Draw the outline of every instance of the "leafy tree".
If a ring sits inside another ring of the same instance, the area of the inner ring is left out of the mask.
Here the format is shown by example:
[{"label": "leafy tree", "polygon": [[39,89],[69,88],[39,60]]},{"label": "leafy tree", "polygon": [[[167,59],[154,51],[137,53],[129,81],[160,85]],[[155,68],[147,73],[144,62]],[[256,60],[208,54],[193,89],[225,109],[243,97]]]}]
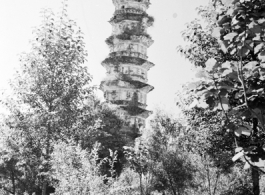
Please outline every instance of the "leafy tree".
[{"label": "leafy tree", "polygon": [[183,127],[180,122],[174,119],[161,111],[158,112],[151,121],[151,132],[143,141],[146,146],[148,153],[148,170],[154,177],[152,181],[153,185],[153,189],[161,192],[173,194],[182,194],[189,188],[195,187],[194,182],[194,175],[196,171],[187,152],[182,150],[178,147],[178,139]]},{"label": "leafy tree", "polygon": [[138,174],[139,178],[140,193],[141,195],[145,194],[143,187],[143,182],[142,182],[144,175],[146,175],[148,171],[148,152],[146,147],[140,142],[133,147],[129,147],[125,146],[124,149],[125,149],[126,159],[127,159],[129,164],[130,164],[130,168],[131,168]]},{"label": "leafy tree", "polygon": [[196,191],[202,194],[215,194],[230,193],[241,190],[244,185],[244,189],[249,191],[251,189],[251,185],[249,185],[248,173],[239,171],[242,167],[242,163],[234,164],[231,159],[234,153],[234,146],[233,148],[234,139],[231,132],[227,132],[222,123],[224,117],[220,111],[212,111],[208,109],[195,107],[195,108],[190,107],[194,98],[191,95],[188,89],[186,89],[178,94],[178,105],[182,111],[181,115],[182,117],[184,127],[178,140],[178,148],[188,151],[192,153],[192,158],[195,163],[197,171],[195,178],[196,183],[198,184]]},{"label": "leafy tree", "polygon": [[30,194],[34,193],[39,194],[48,194],[54,191],[52,184],[54,182],[50,174],[51,166],[50,159],[56,142],[60,140],[65,141],[71,138],[80,143],[83,148],[92,149],[93,144],[97,141],[102,142],[105,147],[100,151],[100,155],[105,156],[108,148],[119,150],[119,162],[116,164],[121,171],[122,157],[123,155],[121,151],[124,144],[124,138],[119,134],[119,130],[122,124],[122,120],[118,117],[114,110],[103,104],[98,101],[94,94],[94,88],[90,86],[91,76],[84,65],[85,59],[87,55],[83,35],[79,27],[77,27],[75,22],[67,17],[66,5],[64,2],[64,8],[61,16],[56,16],[49,10],[43,10],[43,20],[40,26],[33,31],[34,38],[31,42],[31,50],[21,55],[20,59],[21,65],[14,78],[11,83],[12,94],[8,96],[4,102],[8,109],[9,114],[2,121],[4,125],[1,128],[1,132],[8,132],[8,136],[5,136],[5,147],[1,148],[1,160],[0,165],[1,177],[0,186],[4,190],[14,194],[26,192]]},{"label": "leafy tree", "polygon": [[[265,5],[263,1],[259,0],[225,0],[221,1],[215,1],[215,6],[217,19],[216,23],[217,27],[213,25],[207,35],[212,40],[207,51],[215,50],[215,53],[207,52],[204,48],[204,44],[196,43],[193,38],[190,39],[195,48],[199,48],[209,55],[200,66],[206,67],[200,70],[197,75],[199,81],[192,84],[197,99],[195,105],[199,107],[205,107],[208,105],[210,109],[221,110],[223,111],[225,118],[223,123],[225,128],[232,132],[231,137],[235,137],[236,154],[233,159],[235,161],[240,158],[245,162],[245,168],[251,167],[252,172],[253,190],[254,195],[259,194],[259,173],[262,172],[264,153],[263,147],[264,137],[264,108],[263,104],[264,100],[263,71],[264,49],[263,47],[264,43],[263,39],[264,33],[264,9]],[[195,55],[185,56],[196,61],[197,57]],[[213,43],[218,43],[218,47]]]},{"label": "leafy tree", "polygon": [[54,150],[52,154],[52,158],[51,162],[52,166],[52,178],[54,176],[56,189],[55,194],[61,195],[62,194],[107,194],[108,189],[108,185],[104,183],[105,177],[100,175],[100,167],[103,162],[102,158],[100,161],[98,154],[98,145],[95,145],[95,148],[90,152],[84,150],[73,141],[69,141],[68,143],[60,142],[54,146]]},{"label": "leafy tree", "polygon": [[116,195],[124,194],[125,195],[130,195],[139,194],[140,190],[139,182],[139,178],[138,173],[136,173],[133,169],[129,168],[125,168],[122,172],[118,178],[116,178],[112,185],[111,185],[109,194]]}]

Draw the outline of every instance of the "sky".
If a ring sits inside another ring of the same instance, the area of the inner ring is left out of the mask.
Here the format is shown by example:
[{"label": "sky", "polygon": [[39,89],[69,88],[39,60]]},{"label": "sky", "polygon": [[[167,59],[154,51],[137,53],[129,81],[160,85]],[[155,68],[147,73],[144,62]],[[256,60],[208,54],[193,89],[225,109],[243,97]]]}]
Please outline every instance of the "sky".
[{"label": "sky", "polygon": [[[148,33],[152,36],[154,43],[147,51],[148,59],[156,65],[148,71],[148,83],[155,87],[153,91],[148,94],[147,102],[149,110],[153,110],[159,107],[173,114],[177,111],[175,100],[177,90],[181,88],[181,85],[190,80],[192,76],[191,64],[177,53],[176,46],[185,44],[181,36],[181,31],[185,29],[186,23],[198,17],[195,8],[201,5],[207,5],[210,0],[151,0],[151,6],[146,12],[155,18],[154,26],[148,29]],[[51,8],[55,14],[61,11],[61,0],[0,0],[1,5],[0,8],[0,90],[8,88],[8,82],[15,70],[19,64],[19,55],[20,53],[29,51],[30,46],[29,42],[32,37],[32,30],[41,23],[41,13],[42,8]],[[68,0],[68,11],[69,17],[77,22],[84,34],[88,55],[86,64],[90,73],[94,76],[92,84],[99,86],[100,82],[105,76],[106,71],[100,64],[109,55],[109,49],[104,40],[111,35],[111,24],[108,22],[113,15],[114,11],[114,6],[111,0]],[[97,95],[103,99],[101,90]]]}]

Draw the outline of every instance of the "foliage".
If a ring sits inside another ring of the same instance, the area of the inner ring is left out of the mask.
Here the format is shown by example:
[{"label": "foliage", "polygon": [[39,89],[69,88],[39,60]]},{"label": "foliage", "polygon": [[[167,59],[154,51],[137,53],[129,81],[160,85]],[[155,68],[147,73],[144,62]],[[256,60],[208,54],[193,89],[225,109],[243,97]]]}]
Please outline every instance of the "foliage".
[{"label": "foliage", "polygon": [[[108,156],[103,159],[99,157],[98,152],[100,149],[100,145],[96,144],[91,152],[82,149],[80,145],[77,145],[74,141],[70,141],[67,143],[61,142],[56,144],[54,151],[52,155],[52,171],[51,175],[55,180],[56,189],[55,194],[101,194],[120,195],[118,194],[131,195],[139,194],[139,180],[136,172],[129,168],[124,169],[118,178],[114,169],[115,162],[117,159],[117,154],[110,150]],[[105,165],[107,161],[111,166],[111,177],[107,177],[101,174],[101,167]]]},{"label": "foliage", "polygon": [[235,166],[231,159],[234,153],[234,139],[231,132],[227,132],[222,123],[224,117],[220,111],[212,111],[207,109],[195,107],[195,108],[189,107],[194,103],[192,102],[193,98],[186,88],[187,95],[184,91],[178,94],[178,105],[182,111],[181,115],[183,116],[182,122],[185,126],[178,140],[178,147],[186,151],[192,152],[192,159],[196,162],[195,166],[198,171],[195,177],[197,185],[196,191],[202,194],[219,194],[226,193],[238,190],[244,185],[244,189],[248,190],[252,189],[249,183],[249,173],[241,171],[242,167],[242,163],[237,163]]},{"label": "foliage", "polygon": [[[264,44],[262,39],[264,35],[264,15],[263,11],[265,7],[264,2],[259,0],[235,0],[233,1],[225,0],[220,3],[215,4],[217,18],[217,27],[210,24],[211,28],[211,36],[208,32],[208,37],[216,41],[209,41],[208,48],[209,52],[209,56],[204,57],[205,69],[200,69],[196,76],[198,77],[198,81],[194,83],[192,89],[198,101],[193,105],[206,108],[208,105],[210,109],[223,111],[225,117],[223,125],[230,133],[230,137],[235,137],[236,153],[232,160],[235,161],[241,158],[245,163],[245,169],[252,167],[253,193],[259,195],[259,171],[264,172],[259,168],[263,168],[265,151],[262,148],[264,140],[264,87],[263,76]],[[191,37],[192,44],[200,51],[204,51],[203,44],[195,43]],[[191,58],[191,60],[196,61],[197,55],[186,55],[187,58]],[[215,49],[219,47],[216,54],[212,53],[210,49]],[[219,42],[219,46],[216,46],[215,42]],[[201,63],[196,65],[204,66]]]},{"label": "foliage", "polygon": [[194,188],[194,182],[193,177],[196,171],[194,166],[191,161],[187,152],[179,149],[177,144],[179,135],[183,126],[176,120],[169,116],[159,111],[154,117],[151,122],[151,130],[149,134],[143,134],[144,139],[142,139],[143,145],[142,149],[146,148],[147,153],[146,157],[148,162],[147,169],[152,175],[151,183],[150,187],[153,191],[156,190],[160,192],[172,194],[180,194],[185,192],[189,187]]},{"label": "foliage", "polygon": [[178,105],[182,111],[183,117],[183,124],[185,124],[185,128],[183,128],[182,135],[179,139],[179,147],[185,150],[193,152],[197,154],[203,158],[209,156],[212,162],[214,167],[218,167],[220,172],[229,173],[233,165],[232,158],[234,151],[234,139],[232,135],[231,137],[231,132],[227,132],[225,128],[223,128],[223,121],[225,118],[220,111],[213,111],[202,108],[195,107],[195,108],[190,107],[193,103],[192,101],[194,97],[190,96],[187,88],[186,90],[187,94],[186,95],[184,91],[178,95]]},{"label": "foliage", "polygon": [[122,172],[120,176],[115,181],[111,187],[110,190],[109,194],[114,195],[118,195],[122,194],[127,195],[132,195],[139,194],[139,178],[136,172],[134,171],[130,168],[125,168]]},{"label": "foliage", "polygon": [[[50,193],[55,190],[52,185],[53,180],[50,176],[51,165],[50,160],[55,144],[59,140],[64,141],[71,138],[80,143],[83,148],[91,149],[94,143],[98,141],[102,143],[102,149],[98,152],[101,157],[106,157],[106,151],[110,148],[118,151],[118,159],[115,167],[118,173],[121,171],[124,160],[122,148],[125,144],[125,139],[120,133],[120,129],[123,123],[114,110],[109,108],[98,101],[94,94],[94,88],[90,86],[91,76],[83,64],[87,55],[81,30],[77,28],[75,22],[67,18],[65,9],[62,16],[54,16],[50,10],[43,11],[43,19],[42,23],[34,32],[34,38],[31,43],[32,47],[30,51],[20,56],[21,66],[11,84],[12,90],[12,94],[2,101],[9,110],[9,114],[2,121],[1,133],[7,131],[9,136],[5,136],[3,142],[6,146],[0,150],[2,158],[0,164],[0,169],[3,176],[0,184],[1,188],[5,189],[12,192],[21,194],[25,192],[31,194],[34,192],[38,194],[43,193]],[[109,172],[108,167],[103,171],[104,173]]]},{"label": "foliage", "polygon": [[100,175],[100,166],[104,163],[103,160],[100,160],[97,153],[98,147],[97,145],[89,154],[86,150],[84,150],[73,142],[71,140],[69,144],[61,142],[55,145],[54,150],[52,154],[52,177],[59,182],[55,182],[56,188],[55,194],[92,194],[106,194],[108,186],[104,183],[105,177]]},{"label": "foliage", "polygon": [[55,17],[52,12],[48,10],[44,10],[42,24],[34,30],[34,38],[31,43],[32,45],[31,50],[20,57],[21,66],[14,79],[11,84],[13,90],[12,99],[7,99],[6,106],[8,107],[10,114],[4,122],[10,129],[16,129],[10,137],[20,149],[15,149],[15,167],[23,166],[24,172],[19,171],[18,176],[22,175],[32,181],[25,185],[18,178],[14,179],[21,185],[24,185],[26,191],[30,193],[41,188],[44,194],[46,192],[49,180],[48,175],[50,155],[53,149],[53,144],[55,140],[62,139],[73,136],[80,136],[86,127],[80,120],[83,115],[90,112],[91,97],[93,97],[93,89],[88,85],[91,81],[91,77],[86,68],[82,64],[84,63],[86,54],[81,30],[77,28],[75,22],[67,18],[66,11],[63,11],[63,17]]}]

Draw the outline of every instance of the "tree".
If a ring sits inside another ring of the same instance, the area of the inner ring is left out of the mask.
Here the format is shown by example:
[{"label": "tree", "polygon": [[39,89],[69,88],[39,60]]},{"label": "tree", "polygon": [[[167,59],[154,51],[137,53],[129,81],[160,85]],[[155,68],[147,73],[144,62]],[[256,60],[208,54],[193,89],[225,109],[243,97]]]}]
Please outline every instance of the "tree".
[{"label": "tree", "polygon": [[[44,10],[42,24],[34,30],[34,38],[31,43],[32,45],[31,49],[28,53],[24,53],[20,58],[21,66],[14,79],[11,84],[13,91],[12,98],[6,101],[6,105],[9,110],[9,115],[4,122],[13,131],[9,138],[13,141],[6,146],[10,147],[15,146],[14,153],[8,161],[9,165],[14,162],[15,172],[19,172],[16,176],[15,181],[20,185],[24,185],[24,191],[30,193],[45,194],[49,193],[46,188],[51,184],[49,173],[50,167],[50,156],[53,150],[54,143],[58,140],[65,140],[71,137],[80,139],[89,132],[91,126],[95,126],[96,119],[92,120],[90,113],[93,111],[94,101],[93,88],[89,86],[91,80],[91,76],[83,64],[87,55],[82,33],[73,20],[68,20],[64,4],[64,9],[61,16],[55,16],[50,10]],[[29,183],[24,184],[22,178],[31,179]],[[18,193],[15,189],[14,194]]]},{"label": "tree", "polygon": [[163,192],[167,192],[174,195],[178,194],[182,194],[189,188],[195,187],[194,182],[194,175],[196,171],[194,166],[191,161],[189,154],[185,151],[179,148],[178,141],[181,132],[183,127],[181,123],[177,120],[162,112],[163,111],[158,111],[154,117],[151,122],[151,133],[147,136],[143,142],[145,143],[148,153],[148,170],[154,177],[153,182],[153,189]]},{"label": "tree", "polygon": [[178,140],[178,147],[184,150],[192,153],[192,158],[195,163],[197,171],[195,178],[198,185],[196,192],[203,194],[215,195],[224,193],[224,192],[228,193],[238,191],[243,188],[246,192],[251,189],[251,185],[247,185],[249,181],[248,177],[248,173],[239,171],[242,167],[242,163],[238,163],[234,164],[231,159],[234,153],[234,148],[233,146],[234,140],[232,132],[227,132],[222,123],[224,117],[220,111],[213,111],[204,108],[192,107],[194,97],[192,97],[188,89],[186,89],[178,94],[178,106],[180,107],[184,127]]},{"label": "tree", "polygon": [[55,193],[56,195],[69,194],[98,194],[100,195],[107,194],[108,190],[108,185],[104,183],[106,176],[101,176],[100,171],[100,167],[105,159],[99,159],[98,153],[99,145],[95,145],[94,149],[90,153],[88,150],[84,150],[73,141],[69,140],[67,143],[63,142],[60,142],[54,146],[54,150],[52,154],[52,158],[51,162],[52,166],[52,177],[54,177],[56,189]]},{"label": "tree", "polygon": [[[1,176],[0,187],[9,193],[18,194],[26,193],[47,194],[54,192],[53,179],[50,175],[51,167],[51,155],[53,151],[55,143],[72,139],[84,149],[91,150],[96,141],[102,143],[102,147],[98,153],[102,159],[108,155],[108,149],[117,150],[118,154],[118,158],[115,164],[115,169],[119,175],[125,160],[123,155],[122,148],[126,143],[126,139],[120,131],[123,121],[118,115],[115,107],[113,108],[99,101],[94,94],[95,88],[90,86],[90,82],[92,78],[84,64],[87,54],[85,47],[84,38],[81,29],[77,27],[76,23],[67,17],[66,2],[64,1],[61,15],[56,16],[49,10],[42,10],[43,20],[40,26],[35,29],[30,51],[21,55],[20,59],[21,65],[15,76],[11,82],[12,94],[8,96],[3,102],[8,109],[9,114],[1,121],[3,125],[0,132],[9,134],[4,139],[5,147],[1,148],[0,152],[1,156],[0,167]],[[105,167],[101,167],[102,174],[109,174],[110,165],[106,162]]]},{"label": "tree", "polygon": [[[210,42],[208,50],[212,49],[217,52],[211,53],[204,50],[204,44],[196,43],[191,37],[192,44],[197,48],[201,48],[203,52],[209,54],[208,59],[204,58],[205,65],[205,69],[201,69],[197,74],[198,82],[193,83],[193,90],[198,102],[193,105],[200,107],[205,107],[208,105],[210,109],[222,110],[225,116],[224,127],[230,132],[232,132],[231,137],[235,137],[236,154],[233,158],[234,162],[240,158],[245,162],[245,168],[251,167],[253,184],[253,194],[259,194],[259,173],[264,171],[262,170],[264,155],[263,145],[264,139],[264,86],[263,77],[264,43],[263,37],[264,35],[264,20],[263,22],[265,3],[260,0],[225,0],[221,1],[215,1],[215,5],[217,20],[216,26],[212,26],[207,36],[214,40]],[[185,56],[190,58],[196,61],[196,55]],[[216,41],[218,44],[217,50],[215,45]]]}]

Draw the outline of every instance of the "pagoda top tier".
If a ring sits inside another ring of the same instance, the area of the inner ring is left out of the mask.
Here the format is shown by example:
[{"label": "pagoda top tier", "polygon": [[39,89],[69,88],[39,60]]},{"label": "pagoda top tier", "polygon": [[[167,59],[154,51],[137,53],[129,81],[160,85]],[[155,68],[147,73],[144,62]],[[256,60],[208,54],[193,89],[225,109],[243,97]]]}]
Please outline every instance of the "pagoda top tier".
[{"label": "pagoda top tier", "polygon": [[127,8],[134,8],[139,9],[145,11],[146,11],[146,8],[147,10],[150,4],[150,0],[113,0],[113,4],[115,5],[116,10],[119,10]]}]

